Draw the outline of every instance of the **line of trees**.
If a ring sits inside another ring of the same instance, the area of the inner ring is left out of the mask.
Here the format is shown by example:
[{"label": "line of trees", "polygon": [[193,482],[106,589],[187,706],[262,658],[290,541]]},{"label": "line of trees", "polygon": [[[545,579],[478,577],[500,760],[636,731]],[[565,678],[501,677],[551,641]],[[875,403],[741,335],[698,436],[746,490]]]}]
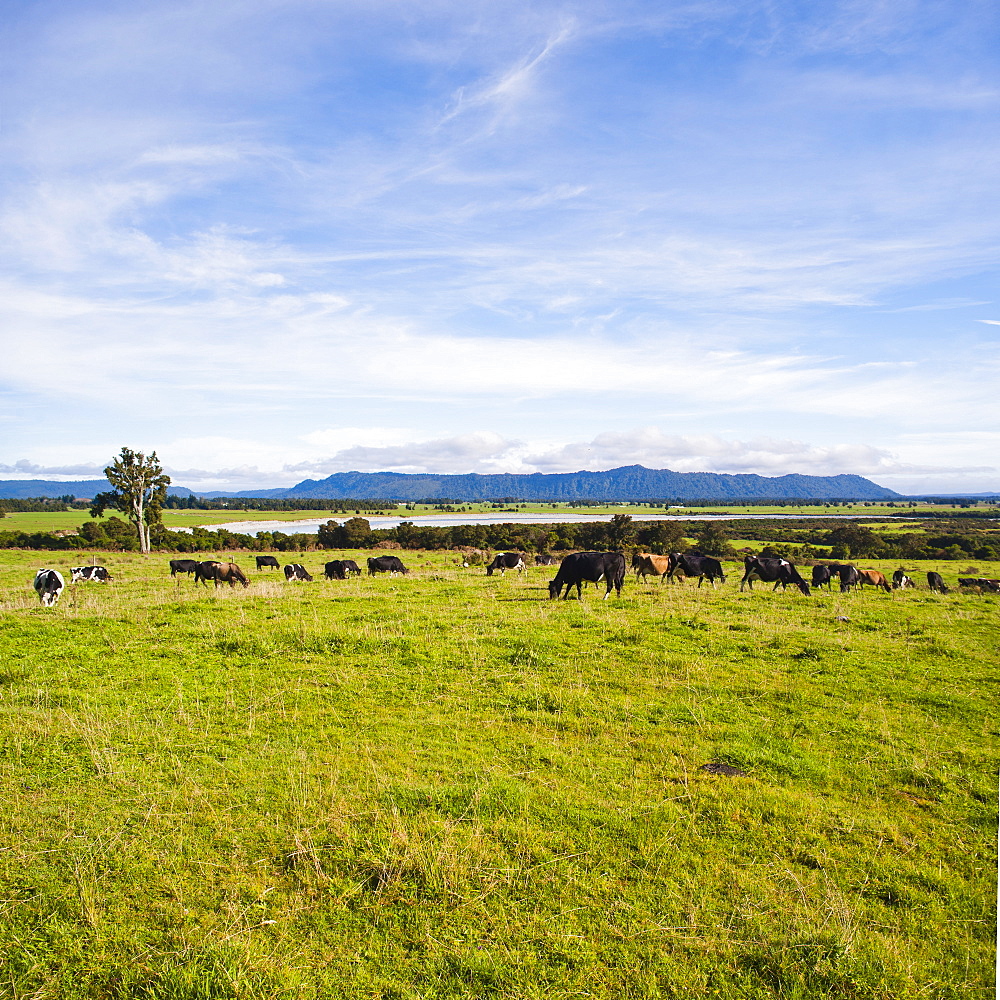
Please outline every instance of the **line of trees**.
[{"label": "line of trees", "polygon": [[0,499],[0,519],[8,513],[37,512],[63,512],[69,510],[85,510],[91,501],[85,500],[77,501],[71,493],[57,498],[44,497],[28,498],[8,498]]},{"label": "line of trees", "polygon": [[207,498],[169,494],[164,504],[164,509],[231,510],[291,511],[304,510],[326,512],[353,512],[364,513],[389,512],[398,509],[398,505],[391,500],[350,499],[284,498],[265,498],[243,497]]},{"label": "line of trees", "polygon": [[[857,522],[814,524],[804,522],[730,521],[724,523],[683,521],[636,522],[623,513],[610,519],[587,523],[464,525],[448,527],[421,526],[404,520],[397,528],[371,530],[368,520],[357,515],[341,523],[331,519],[314,534],[262,532],[255,536],[218,529],[195,528],[190,532],[172,531],[160,524],[150,526],[149,539],[152,549],[174,552],[221,551],[294,551],[377,548],[518,550],[531,553],[576,550],[640,549],[660,553],[695,548],[705,553],[723,557],[741,554],[731,539],[751,539],[765,542],[764,554],[803,559],[857,560],[866,558],[1000,560],[1000,530],[958,523],[944,529],[930,521],[925,532],[881,533]],[[139,535],[134,526],[118,517],[84,523],[76,535],[57,535],[45,532],[0,532],[0,548],[140,551]]]}]

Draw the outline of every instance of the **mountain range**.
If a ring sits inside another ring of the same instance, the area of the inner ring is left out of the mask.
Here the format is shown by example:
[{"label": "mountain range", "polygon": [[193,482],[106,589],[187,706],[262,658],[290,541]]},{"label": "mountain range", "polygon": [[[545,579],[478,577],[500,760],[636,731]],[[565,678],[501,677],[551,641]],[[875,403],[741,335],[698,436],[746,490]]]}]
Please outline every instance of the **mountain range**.
[{"label": "mountain range", "polygon": [[[180,496],[196,495],[208,498],[242,497],[395,500],[446,499],[462,501],[517,499],[550,501],[595,500],[641,501],[646,500],[833,499],[883,500],[899,499],[901,495],[858,475],[814,476],[794,474],[768,478],[753,474],[681,473],[633,465],[605,471],[546,474],[411,474],[384,472],[365,473],[359,472],[336,473],[322,480],[305,480],[290,488],[203,492],[172,485],[170,492]],[[0,498],[76,495],[87,499],[110,487],[104,479],[75,482],[23,480],[0,482]]]}]

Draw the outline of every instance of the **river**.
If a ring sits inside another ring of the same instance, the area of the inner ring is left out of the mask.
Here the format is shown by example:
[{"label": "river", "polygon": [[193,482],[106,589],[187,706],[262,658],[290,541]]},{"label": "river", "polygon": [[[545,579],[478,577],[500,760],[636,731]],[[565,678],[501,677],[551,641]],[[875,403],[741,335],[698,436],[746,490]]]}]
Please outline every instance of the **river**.
[{"label": "river", "polygon": [[[490,513],[441,514],[405,516],[371,516],[366,518],[372,529],[394,528],[404,521],[420,526],[452,527],[462,525],[582,523],[596,521],[610,521],[608,514],[564,513],[550,514],[515,512]],[[692,514],[687,512],[680,514],[635,513],[630,515],[634,521],[699,521],[809,519],[849,519],[872,518],[870,514]],[[255,535],[263,531],[291,534],[316,533],[321,525],[332,519],[342,523],[346,518],[342,515],[305,520],[287,521],[237,521],[221,524],[200,526],[209,530],[223,529],[237,533]],[[192,530],[185,528],[175,528],[171,530]]]}]

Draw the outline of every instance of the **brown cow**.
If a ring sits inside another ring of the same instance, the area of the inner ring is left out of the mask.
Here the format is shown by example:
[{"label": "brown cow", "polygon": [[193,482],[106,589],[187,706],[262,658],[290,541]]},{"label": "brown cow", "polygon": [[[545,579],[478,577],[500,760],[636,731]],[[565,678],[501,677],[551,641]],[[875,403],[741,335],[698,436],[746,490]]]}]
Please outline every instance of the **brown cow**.
[{"label": "brown cow", "polygon": [[227,582],[232,589],[238,581],[245,587],[249,587],[249,581],[236,563],[225,563],[214,561],[199,562],[195,575],[195,583],[202,581],[207,587],[207,580],[212,579],[216,588],[220,582]]},{"label": "brown cow", "polygon": [[859,570],[859,584],[880,587],[888,593],[891,593],[892,588],[884,574],[876,570]]},{"label": "brown cow", "polygon": [[[631,568],[635,570],[637,578],[642,576],[644,583],[647,575],[658,575],[661,581],[670,573],[675,561],[671,555],[658,555],[650,553],[634,553],[631,562]],[[672,578],[670,582],[674,582]]]}]

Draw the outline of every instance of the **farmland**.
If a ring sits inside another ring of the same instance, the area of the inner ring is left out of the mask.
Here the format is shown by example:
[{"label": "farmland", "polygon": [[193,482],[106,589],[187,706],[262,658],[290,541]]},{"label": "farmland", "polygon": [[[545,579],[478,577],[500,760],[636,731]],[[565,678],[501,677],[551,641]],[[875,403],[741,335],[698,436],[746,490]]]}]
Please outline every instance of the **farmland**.
[{"label": "farmland", "polygon": [[[928,593],[739,593],[736,562],[719,590],[628,581],[622,599],[548,602],[549,569],[488,579],[481,568],[461,568],[452,552],[401,552],[411,575],[292,585],[253,570],[250,589],[203,589],[168,575],[166,555],[104,554],[115,583],[68,585],[57,608],[43,609],[29,587],[36,566],[89,563],[91,553],[0,553],[0,884],[0,993],[16,997],[722,997],[981,998],[991,991],[994,970],[1000,596]],[[966,563],[927,562],[953,584]],[[999,577],[1000,564],[978,561],[973,575]],[[294,554],[314,572],[329,555]],[[860,562],[890,573],[897,563]],[[337,551],[364,564],[365,552]]]},{"label": "farmland", "polygon": [[[667,511],[679,518],[712,513],[740,517],[774,514],[784,517],[796,515],[815,517],[826,514],[863,516],[871,524],[885,524],[891,514],[918,518],[925,515],[944,516],[969,509],[969,505],[920,502],[911,507],[902,503],[856,501],[829,505],[813,504],[753,505],[715,504],[678,507],[641,503],[609,504],[553,502],[522,502],[506,504],[487,502],[452,504],[407,504],[385,512],[400,517],[426,516],[455,511],[483,514],[497,514],[505,511],[551,516],[560,512],[591,515],[604,518],[623,513],[638,518],[650,513],[662,514]],[[233,521],[288,521],[291,525],[297,521],[322,519],[328,517],[342,520],[353,512],[339,513],[312,509],[290,510],[254,510],[233,507],[220,509],[165,509],[162,515],[163,524],[170,529],[189,528],[195,525],[211,526]],[[89,509],[79,507],[58,511],[9,511],[0,521],[0,531],[52,531],[76,528],[91,521]],[[997,514],[994,505],[985,503],[970,509]],[[371,516],[370,512],[358,510],[359,516]],[[904,521],[897,530],[906,530]]]}]

